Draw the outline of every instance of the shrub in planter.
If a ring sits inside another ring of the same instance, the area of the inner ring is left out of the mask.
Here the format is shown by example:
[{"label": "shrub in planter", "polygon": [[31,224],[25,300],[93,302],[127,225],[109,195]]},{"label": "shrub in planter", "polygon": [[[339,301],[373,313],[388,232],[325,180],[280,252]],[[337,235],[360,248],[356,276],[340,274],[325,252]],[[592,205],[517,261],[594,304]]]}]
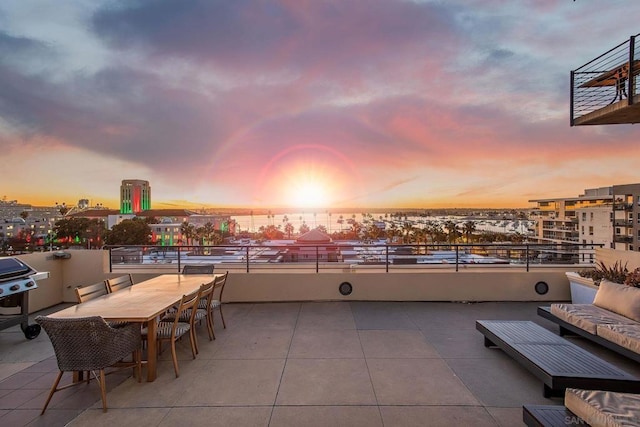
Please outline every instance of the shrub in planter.
[{"label": "shrub in planter", "polygon": [[627,274],[624,284],[630,286],[640,288],[640,266],[633,271]]},{"label": "shrub in planter", "polygon": [[[599,285],[600,281],[604,279],[617,283],[623,284],[629,274],[626,263],[623,265],[621,261],[616,261],[616,263],[611,266],[607,266],[600,262],[597,263],[595,269],[586,270],[582,270],[577,273],[582,277],[591,278],[596,286]],[[640,280],[640,270],[637,274]]]}]

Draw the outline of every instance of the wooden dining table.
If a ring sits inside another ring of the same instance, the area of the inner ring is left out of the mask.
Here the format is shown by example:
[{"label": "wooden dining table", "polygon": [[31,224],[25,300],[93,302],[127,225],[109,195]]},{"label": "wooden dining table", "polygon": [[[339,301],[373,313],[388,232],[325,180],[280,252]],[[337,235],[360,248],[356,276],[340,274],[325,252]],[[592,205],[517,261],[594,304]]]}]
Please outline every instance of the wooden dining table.
[{"label": "wooden dining table", "polygon": [[157,325],[161,315],[180,301],[183,295],[188,294],[199,289],[202,284],[212,282],[217,275],[207,274],[182,275],[178,274],[165,274],[139,283],[124,289],[76,305],[48,315],[57,318],[76,318],[92,316],[99,316],[108,321],[123,321],[140,323],[148,328],[147,341],[147,381],[154,381],[157,376]]}]

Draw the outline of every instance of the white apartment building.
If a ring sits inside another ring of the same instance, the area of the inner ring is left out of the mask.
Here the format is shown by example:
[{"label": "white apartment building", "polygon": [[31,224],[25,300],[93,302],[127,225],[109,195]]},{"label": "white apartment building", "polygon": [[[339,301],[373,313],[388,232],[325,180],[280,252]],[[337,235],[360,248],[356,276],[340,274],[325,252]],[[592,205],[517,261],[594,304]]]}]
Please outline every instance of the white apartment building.
[{"label": "white apartment building", "polygon": [[[636,251],[640,250],[640,184],[626,184],[585,190],[584,194],[570,198],[557,198],[529,200],[537,206],[531,211],[531,218],[536,220],[536,238],[539,243],[579,243],[585,245],[603,245],[603,247],[625,250]],[[589,262],[592,256],[592,252],[580,250],[581,261]]]},{"label": "white apartment building", "polygon": [[625,185],[615,185],[612,187],[613,191],[613,222],[614,229],[612,246],[614,249],[634,251],[640,251],[640,184],[627,184]]},{"label": "white apartment building", "polygon": [[[579,231],[579,243],[593,247],[592,245],[601,245],[607,248],[611,246],[613,231],[613,213],[611,203],[598,206],[586,207],[576,209]],[[587,262],[591,263],[595,262],[593,251],[583,251],[581,254],[582,257],[581,262]]]}]

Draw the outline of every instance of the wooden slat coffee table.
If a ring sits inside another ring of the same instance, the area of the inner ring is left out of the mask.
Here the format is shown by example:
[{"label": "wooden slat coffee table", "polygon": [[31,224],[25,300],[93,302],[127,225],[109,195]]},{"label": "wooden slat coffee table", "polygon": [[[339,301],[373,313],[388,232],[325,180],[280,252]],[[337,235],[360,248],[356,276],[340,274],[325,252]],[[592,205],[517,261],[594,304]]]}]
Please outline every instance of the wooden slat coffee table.
[{"label": "wooden slat coffee table", "polygon": [[141,323],[148,327],[147,358],[147,381],[154,381],[157,376],[157,324],[159,316],[174,305],[179,302],[183,295],[198,290],[201,284],[213,281],[216,275],[187,275],[165,274],[124,289],[68,308],[48,315],[52,317],[63,318],[75,318],[93,316],[100,316],[109,321],[123,321]]},{"label": "wooden slat coffee table", "polygon": [[622,370],[576,345],[531,321],[477,320],[475,328],[485,336],[485,346],[497,346],[544,382],[544,397],[562,396],[566,388],[594,389],[636,393],[640,392],[640,379]]}]

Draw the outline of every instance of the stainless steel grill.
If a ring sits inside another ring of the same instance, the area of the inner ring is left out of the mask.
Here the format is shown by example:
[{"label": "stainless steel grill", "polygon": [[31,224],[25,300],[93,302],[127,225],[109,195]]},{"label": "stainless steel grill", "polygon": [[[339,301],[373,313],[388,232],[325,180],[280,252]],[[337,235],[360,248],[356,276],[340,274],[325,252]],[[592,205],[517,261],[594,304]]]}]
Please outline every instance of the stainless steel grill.
[{"label": "stainless steel grill", "polygon": [[32,339],[38,336],[41,328],[38,324],[28,325],[28,317],[29,291],[37,288],[36,280],[42,279],[48,277],[48,273],[44,272],[38,272],[25,263],[16,258],[6,257],[8,258],[0,258],[0,309],[12,309],[8,311],[16,311],[19,307],[19,313],[0,313],[0,330],[8,328],[19,324],[24,334],[27,339]]}]

